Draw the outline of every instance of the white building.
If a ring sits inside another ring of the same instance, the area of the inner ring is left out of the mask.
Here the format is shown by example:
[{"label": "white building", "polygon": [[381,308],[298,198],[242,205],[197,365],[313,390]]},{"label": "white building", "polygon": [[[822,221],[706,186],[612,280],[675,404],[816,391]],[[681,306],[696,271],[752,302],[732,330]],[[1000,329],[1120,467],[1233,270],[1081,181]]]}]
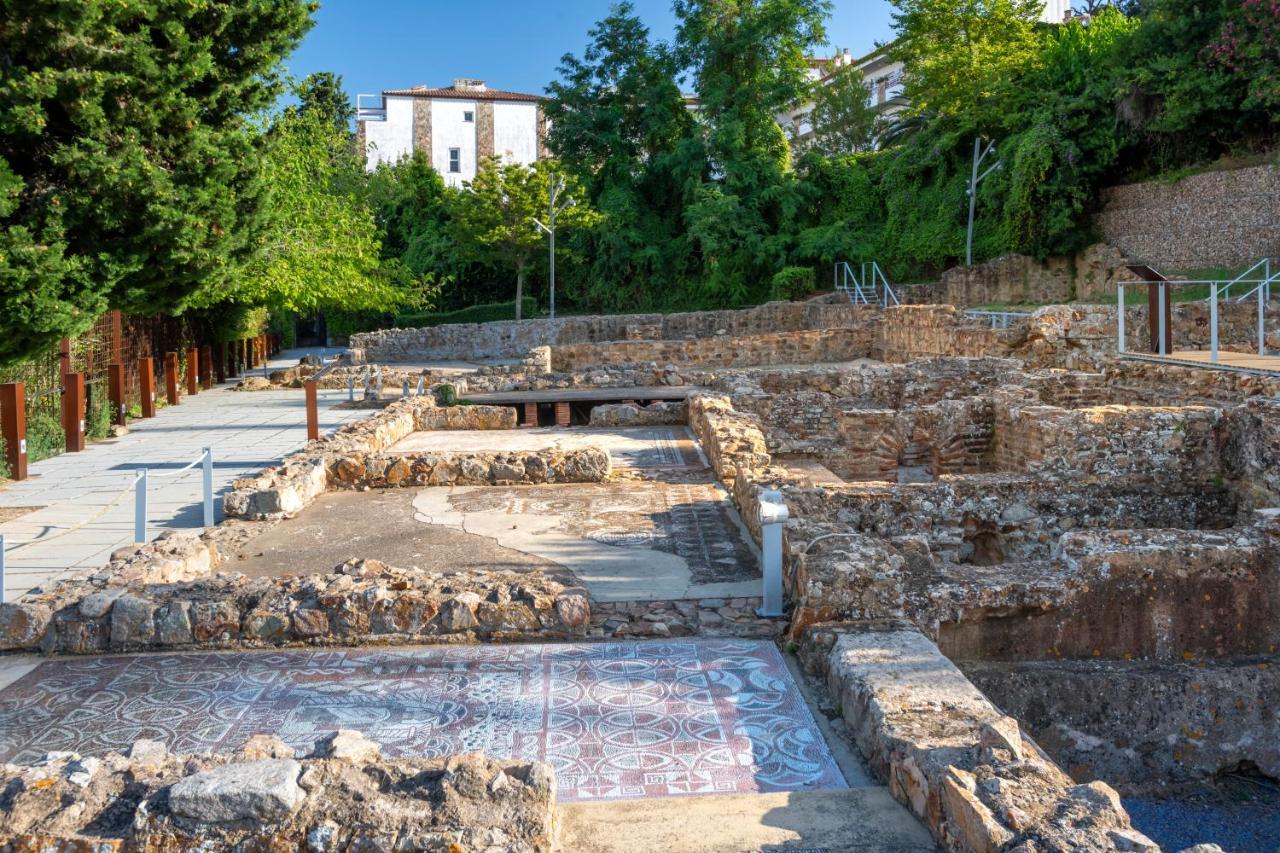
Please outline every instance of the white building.
[{"label": "white building", "polygon": [[[837,72],[846,66],[853,65],[858,68],[868,89],[869,97],[882,117],[889,117],[905,108],[907,102],[903,96],[904,63],[890,57],[891,44],[880,47],[859,59],[852,58],[847,48],[842,51],[838,49],[830,59],[808,59],[810,80],[825,84],[833,80]],[[813,103],[800,105],[777,116],[778,121],[791,135],[796,145],[802,148],[812,136],[813,129],[809,121]],[[1069,19],[1071,13],[1070,0],[1046,0],[1039,19],[1046,23],[1062,23]]]},{"label": "white building", "polygon": [[546,123],[541,104],[545,99],[537,95],[489,89],[482,80],[455,79],[452,86],[441,88],[418,87],[383,91],[380,95],[360,95],[357,100],[357,140],[366,157],[366,168],[371,170],[381,163],[394,163],[420,149],[429,152],[431,163],[451,187],[474,179],[479,161],[494,154],[509,161],[530,164],[546,156],[545,141]]}]

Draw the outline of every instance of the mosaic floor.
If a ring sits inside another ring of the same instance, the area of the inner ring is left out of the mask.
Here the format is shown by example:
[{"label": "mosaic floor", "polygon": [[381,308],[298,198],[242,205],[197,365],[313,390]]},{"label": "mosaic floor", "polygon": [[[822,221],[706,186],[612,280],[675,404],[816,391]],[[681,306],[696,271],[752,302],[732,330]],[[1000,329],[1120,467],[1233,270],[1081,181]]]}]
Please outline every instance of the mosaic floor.
[{"label": "mosaic floor", "polygon": [[274,733],[296,747],[308,747],[323,733],[339,728],[358,729],[383,744],[388,754],[434,756],[479,749],[497,757],[546,760],[556,769],[563,801],[699,794],[843,788],[847,787],[776,647],[765,642],[689,640],[663,643],[619,643],[417,648],[409,650],[349,650],[126,656],[47,661],[0,693],[0,761],[32,761],[55,749],[94,754],[121,749],[139,737],[160,739],[175,751],[232,750],[256,733]]}]

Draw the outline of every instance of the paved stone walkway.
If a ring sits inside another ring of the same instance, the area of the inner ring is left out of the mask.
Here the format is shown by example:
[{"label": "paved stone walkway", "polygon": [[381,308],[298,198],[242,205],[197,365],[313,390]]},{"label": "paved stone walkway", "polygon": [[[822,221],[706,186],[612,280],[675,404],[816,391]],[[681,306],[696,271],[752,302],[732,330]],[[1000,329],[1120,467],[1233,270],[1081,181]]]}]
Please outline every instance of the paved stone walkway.
[{"label": "paved stone walkway", "polygon": [[0,691],[0,761],[32,762],[50,751],[70,750],[91,756],[125,749],[138,738],[158,739],[177,752],[233,751],[256,733],[276,734],[296,748],[310,748],[319,737],[337,729],[357,729],[381,743],[390,755],[444,756],[477,749],[495,757],[547,761],[556,769],[560,799],[572,801],[699,794],[842,789],[846,782],[776,645],[739,639],[648,642],[423,647],[408,649],[343,649],[237,653],[129,655],[44,661]]},{"label": "paved stone walkway", "polygon": [[[5,600],[11,600],[37,586],[82,569],[104,565],[112,551],[133,541],[134,494],[126,491],[138,467],[146,466],[152,475],[176,471],[195,459],[205,445],[213,449],[215,497],[228,489],[232,481],[275,462],[305,443],[305,400],[301,390],[233,392],[230,383],[183,399],[179,406],[162,408],[153,419],[130,421],[130,433],[118,439],[93,443],[82,453],[63,454],[31,465],[29,478],[0,490],[0,508],[43,507],[0,525],[6,540]],[[149,490],[149,535],[153,537],[165,528],[193,528],[202,525],[201,473],[198,467],[174,477],[152,477]],[[372,414],[368,411],[332,409],[346,397],[345,390],[320,392],[320,430],[329,432],[347,421]],[[270,363],[274,368],[296,364],[305,350],[284,352]],[[220,501],[215,514],[221,519]]]}]

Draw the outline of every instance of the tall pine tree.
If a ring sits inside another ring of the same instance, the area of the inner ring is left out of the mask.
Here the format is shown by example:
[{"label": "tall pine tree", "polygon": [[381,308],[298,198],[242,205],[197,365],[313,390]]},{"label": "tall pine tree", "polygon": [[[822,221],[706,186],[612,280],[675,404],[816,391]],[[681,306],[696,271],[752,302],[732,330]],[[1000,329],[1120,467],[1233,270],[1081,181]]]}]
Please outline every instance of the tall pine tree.
[{"label": "tall pine tree", "polygon": [[312,0],[135,0],[126,4],[89,0],[0,0],[0,285],[0,362],[11,361],[84,329],[107,307],[143,312],[171,312],[213,302],[250,249],[259,213],[259,134],[250,117],[272,105],[280,90],[276,70],[311,25]]}]

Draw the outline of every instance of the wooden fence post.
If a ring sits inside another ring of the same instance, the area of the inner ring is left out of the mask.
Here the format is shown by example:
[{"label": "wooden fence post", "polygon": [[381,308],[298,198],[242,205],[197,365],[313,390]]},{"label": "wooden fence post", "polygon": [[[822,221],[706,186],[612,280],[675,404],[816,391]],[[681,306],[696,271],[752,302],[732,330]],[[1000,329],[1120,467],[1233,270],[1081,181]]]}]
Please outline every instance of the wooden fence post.
[{"label": "wooden fence post", "polygon": [[0,432],[3,436],[5,445],[5,456],[10,477],[15,480],[24,480],[27,476],[26,423],[25,412],[25,384],[21,382],[0,384]]},{"label": "wooden fence post", "polygon": [[126,389],[124,364],[114,362],[108,365],[108,383],[109,397],[112,409],[112,422],[120,426],[125,426],[127,422],[127,406],[125,398]]},{"label": "wooden fence post", "polygon": [[197,348],[192,348],[187,351],[186,375],[187,393],[191,396],[197,395],[199,390],[198,374],[199,364],[199,354]]},{"label": "wooden fence post", "polygon": [[140,359],[139,368],[139,381],[142,418],[150,418],[155,416],[155,393],[154,360],[151,356]]},{"label": "wooden fence post", "polygon": [[318,398],[318,385],[316,380],[307,380],[304,385],[305,389],[306,403],[307,437],[310,442],[319,439]]},{"label": "wooden fence post", "polygon": [[212,349],[209,345],[205,345],[199,348],[198,363],[200,382],[201,386],[207,390],[213,387],[213,366]]},{"label": "wooden fence post", "polygon": [[178,377],[178,353],[168,351],[165,355],[165,371],[167,400],[170,405],[176,405],[180,404]]},{"label": "wooden fence post", "polygon": [[79,452],[85,449],[85,385],[83,373],[68,373],[63,375],[62,413],[67,452]]}]

